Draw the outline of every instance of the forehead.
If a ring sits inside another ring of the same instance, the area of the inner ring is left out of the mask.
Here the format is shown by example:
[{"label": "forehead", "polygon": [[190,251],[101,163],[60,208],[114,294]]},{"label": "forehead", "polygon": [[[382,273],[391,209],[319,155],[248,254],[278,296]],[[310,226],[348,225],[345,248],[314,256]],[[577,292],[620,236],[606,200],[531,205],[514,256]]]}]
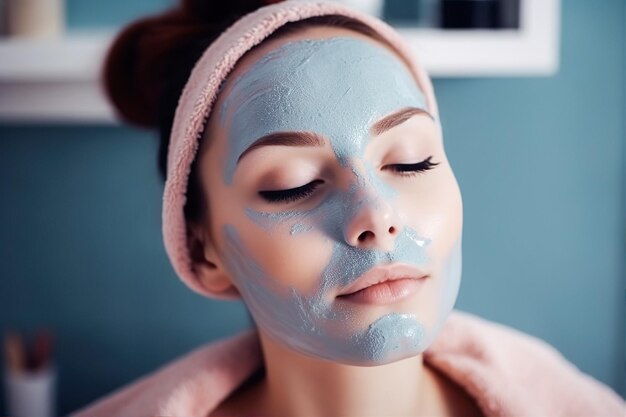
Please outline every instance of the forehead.
[{"label": "forehead", "polygon": [[225,173],[227,178],[231,177],[234,170],[233,160],[260,137],[276,132],[303,131],[315,132],[329,141],[340,159],[359,154],[369,136],[369,128],[377,120],[404,107],[414,107],[426,109],[425,98],[404,63],[388,49],[378,44],[361,38],[346,35],[324,38],[291,40],[267,51],[245,69],[235,74],[224,93],[223,101],[215,107],[220,126],[226,131],[229,163]]},{"label": "forehead", "polygon": [[332,26],[317,25],[313,26],[299,28],[293,32],[289,32],[273,38],[267,39],[247,52],[237,63],[235,67],[226,79],[222,89],[218,98],[218,102],[223,100],[229,93],[233,86],[235,80],[245,73],[260,59],[268,53],[287,43],[299,40],[313,40],[324,39],[334,37],[350,37],[364,41],[388,50],[388,47],[380,41],[366,34],[350,29],[338,26]]}]

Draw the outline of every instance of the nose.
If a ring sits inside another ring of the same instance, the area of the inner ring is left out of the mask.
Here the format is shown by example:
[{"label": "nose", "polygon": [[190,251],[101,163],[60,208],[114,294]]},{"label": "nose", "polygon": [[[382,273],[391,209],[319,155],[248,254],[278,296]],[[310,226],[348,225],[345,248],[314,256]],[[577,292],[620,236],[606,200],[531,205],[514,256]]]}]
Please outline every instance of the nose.
[{"label": "nose", "polygon": [[344,237],[346,242],[351,246],[365,249],[376,249],[389,252],[394,249],[396,239],[401,230],[401,225],[396,211],[388,201],[370,191],[370,192],[355,203],[355,211],[352,216],[348,221],[344,229]]}]

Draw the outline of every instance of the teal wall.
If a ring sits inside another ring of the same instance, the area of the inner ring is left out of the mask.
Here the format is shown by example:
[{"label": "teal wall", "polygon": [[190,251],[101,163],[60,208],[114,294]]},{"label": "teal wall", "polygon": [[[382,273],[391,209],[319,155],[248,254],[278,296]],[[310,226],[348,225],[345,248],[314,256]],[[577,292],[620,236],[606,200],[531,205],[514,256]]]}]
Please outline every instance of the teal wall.
[{"label": "teal wall", "polygon": [[[555,345],[572,363],[624,395],[625,195],[624,187],[625,115],[625,6],[623,0],[563,0],[562,66],[558,76],[544,78],[444,79],[434,81],[442,113],[447,150],[464,196],[464,276],[457,307],[536,335]],[[157,141],[153,134],[124,127],[100,126],[0,126],[0,328],[30,329],[47,324],[57,331],[59,370],[59,414],[65,414],[142,375],[198,345],[235,332],[249,325],[245,310],[237,303],[209,301],[188,290],[175,276],[164,253],[160,231],[161,184],[156,171]],[[164,0],[108,1],[69,0],[68,22],[72,29],[121,23],[137,15],[170,3]]]},{"label": "teal wall", "polygon": [[90,0],[65,0],[67,24],[69,30],[75,30],[90,29],[95,27],[102,28],[106,28],[123,24],[140,16],[151,13],[157,12],[172,5],[177,4],[177,0],[110,0],[106,1]]}]

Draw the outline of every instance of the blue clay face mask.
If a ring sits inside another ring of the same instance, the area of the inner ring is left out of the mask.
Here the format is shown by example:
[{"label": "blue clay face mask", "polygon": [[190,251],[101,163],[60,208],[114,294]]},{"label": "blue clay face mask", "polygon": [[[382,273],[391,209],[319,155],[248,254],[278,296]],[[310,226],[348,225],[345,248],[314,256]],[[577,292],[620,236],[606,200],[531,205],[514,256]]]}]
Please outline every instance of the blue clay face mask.
[{"label": "blue clay face mask", "polygon": [[[317,205],[306,210],[260,211],[249,207],[245,209],[246,216],[269,235],[283,233],[290,239],[321,238],[332,248],[330,257],[310,291],[303,291],[282,283],[262,268],[241,238],[242,231],[237,224],[223,224],[225,263],[259,328],[277,341],[307,355],[348,364],[371,366],[387,363],[419,354],[425,350],[432,341],[455,302],[460,282],[461,268],[461,236],[446,255],[436,261],[440,272],[436,319],[427,323],[414,312],[385,306],[386,310],[373,319],[364,317],[362,308],[337,300],[336,295],[370,269],[381,264],[400,263],[421,268],[432,268],[435,261],[428,253],[433,240],[405,224],[395,233],[392,248],[360,247],[346,241],[345,228],[364,209],[395,211],[399,202],[398,190],[381,179],[374,166],[364,156],[372,135],[370,128],[378,120],[405,107],[426,110],[425,97],[403,63],[384,47],[354,37],[335,37],[288,42],[269,52],[233,81],[232,88],[219,109],[219,121],[228,133],[223,173],[223,183],[232,187],[240,156],[259,138],[277,132],[312,132],[329,143],[338,164],[351,173],[350,185],[331,188]],[[292,258],[284,262],[299,262]]]}]

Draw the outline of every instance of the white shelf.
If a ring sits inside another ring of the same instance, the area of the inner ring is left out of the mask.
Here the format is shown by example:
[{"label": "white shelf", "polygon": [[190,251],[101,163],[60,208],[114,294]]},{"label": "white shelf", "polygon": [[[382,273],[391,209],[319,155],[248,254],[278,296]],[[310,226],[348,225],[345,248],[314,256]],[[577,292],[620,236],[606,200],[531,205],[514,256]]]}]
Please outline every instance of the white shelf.
[{"label": "white shelf", "polygon": [[[113,35],[112,31],[95,33],[74,33],[57,40],[37,40],[13,39],[0,41],[0,122],[36,122],[112,123],[116,119],[102,92],[99,80],[99,71],[102,60]],[[432,77],[529,76],[545,76],[554,74],[558,70],[559,60],[560,0],[524,0],[521,16],[522,29],[512,31],[450,31],[422,29],[398,29],[409,41]]]},{"label": "white shelf", "polygon": [[11,39],[0,41],[0,122],[30,122],[34,121],[47,122],[111,123],[116,120],[111,108],[104,97],[99,80],[100,66],[107,48],[113,36],[113,31],[93,33],[73,34],[60,39],[50,40]]}]

